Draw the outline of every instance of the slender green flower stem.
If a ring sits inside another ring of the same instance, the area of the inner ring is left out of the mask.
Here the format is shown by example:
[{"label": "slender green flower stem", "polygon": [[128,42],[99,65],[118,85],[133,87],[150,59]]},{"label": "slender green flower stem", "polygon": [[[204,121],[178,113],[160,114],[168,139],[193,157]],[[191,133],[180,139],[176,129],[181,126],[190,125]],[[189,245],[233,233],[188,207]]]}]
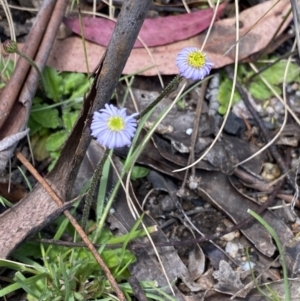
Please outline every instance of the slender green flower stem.
[{"label": "slender green flower stem", "polygon": [[83,211],[82,224],[82,228],[86,231],[87,222],[94,195],[97,184],[102,174],[103,167],[108,156],[110,151],[111,150],[107,148],[104,153],[93,174],[92,180],[91,181],[91,185],[86,197],[84,206]]},{"label": "slender green flower stem", "polygon": [[29,57],[19,50],[16,42],[11,40],[6,40],[8,41],[4,42],[3,47],[6,52],[11,54],[12,53],[16,53],[21,57],[27,61],[37,72],[42,82],[43,88],[44,90],[45,88],[45,83],[43,75],[41,71],[35,62]]},{"label": "slender green flower stem", "polygon": [[177,75],[167,86],[157,98],[143,111],[138,115],[136,117],[137,120],[141,119],[144,116],[150,111],[165,97],[169,94],[176,85],[178,85],[183,78],[181,75]]},{"label": "slender green flower stem", "polygon": [[41,81],[42,81],[43,89],[45,89],[45,83],[43,75],[41,71],[37,65],[34,61],[19,50],[17,49],[16,53],[27,61],[28,61],[28,62],[37,72],[40,77]]}]

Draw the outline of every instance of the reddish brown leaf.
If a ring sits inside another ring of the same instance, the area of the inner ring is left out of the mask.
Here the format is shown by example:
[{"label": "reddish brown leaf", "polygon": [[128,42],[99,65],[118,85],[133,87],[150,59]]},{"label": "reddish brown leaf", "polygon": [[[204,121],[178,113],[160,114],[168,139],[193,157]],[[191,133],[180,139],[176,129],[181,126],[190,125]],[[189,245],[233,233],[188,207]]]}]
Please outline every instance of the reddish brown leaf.
[{"label": "reddish brown leaf", "polygon": [[[273,37],[285,15],[290,10],[290,2],[287,0],[271,0],[250,8],[240,13],[239,18],[240,27],[239,60],[246,58],[255,53],[265,48]],[[177,74],[178,70],[175,61],[177,54],[185,47],[192,46],[201,47],[205,37],[204,33],[194,37],[167,45],[150,48],[153,60],[149,56],[148,52],[143,48],[139,48],[133,49],[124,70],[124,74],[130,74],[138,71],[144,75],[151,76],[156,75],[158,70],[162,74]],[[235,18],[228,18],[216,22],[204,48],[207,55],[214,64],[213,68],[219,68],[234,62],[235,42],[235,26],[236,22]],[[65,40],[56,41],[54,45],[49,59],[48,64],[58,70],[69,71],[86,72],[86,64],[84,60],[84,53],[81,39],[77,37],[72,37]],[[95,68],[106,48],[90,42],[86,42],[86,45],[90,69]],[[277,34],[283,33],[283,31],[291,21],[292,16],[291,13]],[[142,72],[140,71],[149,68]]]},{"label": "reddish brown leaf", "polygon": [[[184,14],[172,16],[154,18],[152,19],[146,19],[139,34],[139,38],[149,47],[151,47],[168,44],[189,38],[201,32],[209,27],[213,14],[213,9],[208,8],[188,14]],[[107,46],[114,30],[115,22],[111,20],[103,18],[97,18],[86,17],[82,18],[85,39],[96,43],[102,46]],[[64,24],[77,34],[81,35],[79,18],[73,18],[71,19],[65,19]],[[217,14],[217,19],[221,15],[225,7],[225,4],[220,4]],[[138,39],[133,48],[139,48],[143,47],[142,43]]]}]

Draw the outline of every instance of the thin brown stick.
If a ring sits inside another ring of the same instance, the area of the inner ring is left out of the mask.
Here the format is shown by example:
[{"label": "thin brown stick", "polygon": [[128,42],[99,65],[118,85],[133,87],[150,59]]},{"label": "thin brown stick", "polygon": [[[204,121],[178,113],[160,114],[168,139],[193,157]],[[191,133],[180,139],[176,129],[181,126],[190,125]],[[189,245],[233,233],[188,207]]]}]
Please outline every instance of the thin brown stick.
[{"label": "thin brown stick", "polygon": [[[113,289],[118,297],[122,301],[126,301],[125,297],[123,293],[119,287],[113,276],[103,260],[102,259],[92,243],[89,239],[84,231],[77,222],[75,218],[71,214],[68,210],[62,211],[69,220],[82,239],[85,243],[100,266],[104,272]],[[30,163],[22,154],[22,153],[17,150],[15,152],[16,156],[19,160],[29,171],[35,178],[43,187],[52,198],[58,206],[63,206],[64,204],[55,192],[45,180],[40,175],[37,171]]]}]

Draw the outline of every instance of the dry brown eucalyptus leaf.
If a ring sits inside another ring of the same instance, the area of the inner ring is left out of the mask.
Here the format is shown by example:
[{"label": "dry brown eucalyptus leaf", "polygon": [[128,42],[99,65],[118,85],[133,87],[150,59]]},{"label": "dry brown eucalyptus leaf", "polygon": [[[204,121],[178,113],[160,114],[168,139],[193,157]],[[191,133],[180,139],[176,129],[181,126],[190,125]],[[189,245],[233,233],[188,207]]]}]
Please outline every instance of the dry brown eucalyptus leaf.
[{"label": "dry brown eucalyptus leaf", "polygon": [[[244,59],[257,52],[265,48],[273,37],[285,15],[290,10],[290,2],[286,0],[277,1],[273,0],[252,7],[240,13],[239,18],[240,30],[239,34],[240,38],[239,47],[239,60]],[[157,47],[149,48],[154,60],[153,62],[145,48],[133,49],[123,72],[129,74],[148,69],[141,74],[146,75],[156,75],[158,71],[154,68],[155,64],[161,74],[175,74],[179,72],[174,60],[181,49],[188,46],[196,46],[201,47],[205,37],[205,32],[197,36],[171,44]],[[214,68],[219,68],[234,62],[235,44],[236,35],[235,30],[236,18],[228,18],[216,22],[204,49],[210,59],[214,64]],[[86,72],[86,65],[83,47],[82,46],[82,39],[78,37],[72,37],[64,40],[56,41],[47,64],[59,70],[64,71]],[[98,62],[98,58],[103,54],[106,48],[90,42],[86,41],[86,45],[90,69],[95,68]],[[278,36],[286,28],[292,19],[291,13],[279,31]]]}]

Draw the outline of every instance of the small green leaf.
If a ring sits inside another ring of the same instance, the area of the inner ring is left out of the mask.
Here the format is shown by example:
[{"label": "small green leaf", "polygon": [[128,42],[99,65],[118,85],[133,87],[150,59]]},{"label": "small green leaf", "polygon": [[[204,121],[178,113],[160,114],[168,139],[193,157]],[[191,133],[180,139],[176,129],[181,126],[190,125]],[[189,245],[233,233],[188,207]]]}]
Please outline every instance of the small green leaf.
[{"label": "small green leaf", "polygon": [[59,102],[62,97],[64,92],[63,79],[58,73],[55,69],[47,66],[44,70],[43,73],[44,80],[45,84],[45,91],[48,98],[53,100],[55,102]]},{"label": "small green leaf", "polygon": [[185,108],[185,104],[183,100],[184,99],[179,99],[176,104],[177,105],[179,109],[184,110]]},{"label": "small green leaf", "polygon": [[72,112],[67,111],[63,111],[63,115],[62,117],[65,127],[68,131],[71,131],[77,119],[79,113],[78,111]]},{"label": "small green leaf", "polygon": [[[221,106],[225,108],[225,114],[229,103],[232,87],[232,82],[229,78],[225,78],[221,83],[219,88],[218,97],[218,102],[219,102]],[[238,102],[241,98],[238,92],[236,91],[235,90],[233,97],[232,105]],[[220,108],[219,111],[220,115],[221,114],[220,112]],[[222,109],[221,111],[223,112],[224,110]]]},{"label": "small green leaf", "polygon": [[140,166],[134,166],[131,174],[131,178],[132,180],[136,180],[140,178],[146,177],[148,174],[150,170],[147,168]]},{"label": "small green leaf", "polygon": [[41,97],[35,96],[33,100],[33,106],[39,104],[43,103],[43,99]]},{"label": "small green leaf", "polygon": [[28,124],[27,125],[30,130],[30,134],[31,136],[35,134],[40,130],[42,129],[42,126],[31,117],[30,117],[28,121]]},{"label": "small green leaf", "polygon": [[82,97],[88,90],[90,86],[88,79],[86,75],[81,73],[74,73],[64,72],[60,75],[62,75],[64,82],[64,95],[69,97],[69,99],[74,99],[78,97]]},{"label": "small green leaf", "polygon": [[[272,66],[260,74],[271,84],[276,85],[282,84],[284,79],[284,74],[287,62],[281,61]],[[292,63],[291,63],[288,70],[287,77],[287,83],[291,82],[298,77],[299,73],[299,68],[296,64]]]},{"label": "small green leaf", "polygon": [[6,60],[1,57],[0,60],[0,65],[1,75],[4,81],[8,81],[10,78],[13,72],[14,68],[14,62],[11,60]]},{"label": "small green leaf", "polygon": [[63,144],[66,140],[68,136],[68,132],[66,130],[62,130],[52,134],[49,136],[46,142],[46,149],[50,152],[58,150]]},{"label": "small green leaf", "polygon": [[[55,129],[61,125],[61,120],[59,117],[59,113],[57,109],[47,109],[39,111],[35,112],[32,112],[31,115],[32,119],[38,123],[43,127],[46,128],[50,128]],[[35,109],[43,107],[47,108],[47,105],[45,104],[35,104],[33,108]]]},{"label": "small green leaf", "polygon": [[[265,85],[263,81],[259,79],[254,79],[256,80],[252,82],[249,87],[249,91],[251,95],[255,98],[259,100],[265,100],[273,96],[273,92]],[[277,93],[281,94],[279,87],[273,86],[273,88]]]},{"label": "small green leaf", "polygon": [[40,137],[43,136],[47,136],[48,138],[49,133],[49,129],[45,128],[42,128],[38,133]]},{"label": "small green leaf", "polygon": [[80,301],[86,299],[82,296],[83,295],[77,292],[73,292],[74,296],[76,299],[76,300]]},{"label": "small green leaf", "polygon": [[83,97],[88,91],[90,87],[90,83],[87,81],[85,81],[85,82],[81,84],[78,88],[78,89],[75,90],[70,97],[70,99],[75,99],[79,97]]},{"label": "small green leaf", "polygon": [[225,115],[227,111],[227,107],[220,105],[220,107],[218,109],[218,113],[221,115]]},{"label": "small green leaf", "polygon": [[[102,252],[101,254],[104,261],[105,261],[109,268],[111,268],[119,266],[122,262],[125,264],[129,261],[129,262],[133,262],[137,260],[136,259],[135,255],[128,250],[126,250],[123,252],[121,248],[117,248],[119,249],[109,250],[107,249]],[[122,257],[120,256],[123,255]]]},{"label": "small green leaf", "polygon": [[248,64],[239,64],[238,67],[238,79],[240,80],[246,75],[250,75],[248,74],[252,72],[250,71],[249,70]]},{"label": "small green leaf", "polygon": [[53,159],[48,167],[48,171],[51,171],[55,165],[60,155],[60,151],[54,151],[56,152],[51,152],[50,155],[51,158]]},{"label": "small green leaf", "polygon": [[42,161],[49,157],[49,153],[46,149],[46,141],[48,137],[47,135],[40,137],[38,135],[34,135],[36,136],[31,137],[31,139],[33,147],[33,152],[35,160],[40,161]]},{"label": "small green leaf", "polygon": [[64,93],[65,95],[69,95],[73,92],[77,90],[83,85],[87,83],[87,79],[86,75],[82,73],[68,72],[63,72],[61,75],[63,79],[64,85]]},{"label": "small green leaf", "polygon": [[289,67],[287,75],[287,81],[288,83],[299,80],[300,70],[299,71],[299,66],[297,64],[291,63],[289,66]]}]

